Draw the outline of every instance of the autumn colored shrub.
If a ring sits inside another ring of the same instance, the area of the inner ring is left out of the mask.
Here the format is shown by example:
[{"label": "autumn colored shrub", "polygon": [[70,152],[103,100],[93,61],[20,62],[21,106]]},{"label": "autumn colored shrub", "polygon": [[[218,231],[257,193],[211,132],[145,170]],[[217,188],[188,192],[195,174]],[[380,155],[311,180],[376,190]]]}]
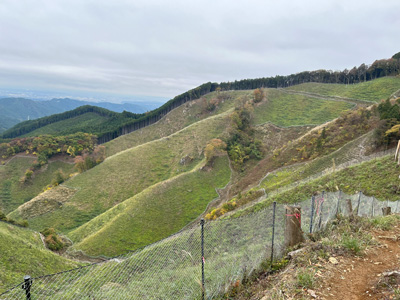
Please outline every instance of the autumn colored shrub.
[{"label": "autumn colored shrub", "polygon": [[65,136],[60,136],[42,135],[37,137],[17,138],[7,143],[0,143],[0,156],[4,159],[11,157],[18,153],[23,152],[36,155],[39,163],[47,163],[47,159],[58,153],[64,153],[74,157],[81,154],[84,150],[93,151],[97,139],[95,135],[84,133],[77,133]]},{"label": "autumn colored shrub", "polygon": [[215,157],[225,152],[227,146],[225,142],[224,142],[220,139],[211,139],[207,144],[205,148],[204,153],[206,160],[206,164],[208,165],[212,164]]},{"label": "autumn colored shrub", "polygon": [[244,205],[264,195],[264,191],[262,190],[254,190],[252,189],[247,192],[243,195],[239,192],[238,196],[233,198],[227,202],[222,205],[221,207],[213,209],[213,210],[204,217],[209,220],[214,220],[228,212],[232,211],[236,208]]},{"label": "autumn colored shrub", "polygon": [[254,103],[258,103],[262,101],[264,99],[265,95],[264,89],[258,88],[259,89],[255,89],[253,93],[253,97]]},{"label": "autumn colored shrub", "polygon": [[47,248],[53,251],[59,251],[63,249],[66,245],[66,244],[63,240],[56,232],[54,228],[46,228],[41,232],[45,237],[45,241]]},{"label": "autumn colored shrub", "polygon": [[103,161],[105,161],[104,160],[106,156],[105,151],[105,147],[103,146],[96,146],[93,152],[85,151],[83,151],[82,155],[76,156],[74,161],[75,165],[75,168],[81,173],[92,168]]}]

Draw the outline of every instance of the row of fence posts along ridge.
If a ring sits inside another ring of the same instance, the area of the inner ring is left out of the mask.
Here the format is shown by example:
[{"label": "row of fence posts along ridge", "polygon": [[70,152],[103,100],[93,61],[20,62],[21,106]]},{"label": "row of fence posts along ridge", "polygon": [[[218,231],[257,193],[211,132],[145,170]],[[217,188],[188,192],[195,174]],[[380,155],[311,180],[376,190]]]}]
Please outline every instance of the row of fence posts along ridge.
[{"label": "row of fence posts along ridge", "polygon": [[340,191],[315,195],[308,200],[293,204],[279,204],[275,202],[270,206],[255,212],[244,214],[239,217],[232,217],[211,221],[201,220],[200,226],[194,226],[144,248],[110,260],[50,275],[33,278],[27,275],[21,283],[0,294],[0,299],[53,299],[211,299],[226,292],[235,284],[259,270],[262,263],[272,266],[273,262],[284,255],[285,249],[304,240],[304,233],[314,233],[324,228],[328,222],[340,214],[347,216],[368,216],[372,217],[398,211],[400,201],[379,201],[373,197],[364,196],[362,192],[350,196]]}]

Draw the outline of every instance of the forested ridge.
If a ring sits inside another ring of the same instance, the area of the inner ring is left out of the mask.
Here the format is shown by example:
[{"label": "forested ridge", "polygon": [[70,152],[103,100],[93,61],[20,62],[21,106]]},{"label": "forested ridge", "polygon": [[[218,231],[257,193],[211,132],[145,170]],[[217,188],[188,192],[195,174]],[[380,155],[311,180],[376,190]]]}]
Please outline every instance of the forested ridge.
[{"label": "forested ridge", "polygon": [[3,133],[3,138],[13,138],[22,136],[44,126],[61,121],[79,116],[88,113],[94,113],[100,116],[107,118],[107,121],[103,125],[96,128],[82,128],[81,132],[85,132],[100,135],[109,130],[112,130],[116,125],[123,124],[126,120],[138,118],[142,115],[129,112],[117,113],[100,107],[88,105],[84,105],[75,109],[65,112],[33,120],[21,122]]},{"label": "forested ridge", "polygon": [[92,112],[118,120],[96,132],[92,132],[98,136],[98,143],[104,143],[124,134],[143,128],[156,122],[173,109],[189,101],[199,98],[204,95],[214,91],[239,90],[246,90],[260,88],[282,88],[308,82],[326,83],[347,84],[353,84],[368,81],[387,76],[394,76],[400,74],[400,52],[389,59],[385,59],[377,60],[370,65],[363,64],[350,70],[346,69],[342,71],[323,70],[307,71],[302,72],[285,76],[266,77],[255,79],[245,79],[232,82],[213,83],[208,82],[175,97],[160,107],[147,113],[139,114],[124,112],[120,114],[103,109],[89,106],[84,106],[74,110],[65,113],[39,119],[32,121],[26,121],[17,125],[4,133],[2,138],[14,138],[51,123],[70,118],[82,113]]},{"label": "forested ridge", "polygon": [[84,100],[76,100],[68,98],[54,98],[50,100],[37,101],[29,99],[12,97],[10,98],[0,98],[0,134],[21,122],[28,120],[32,120],[61,113],[72,110],[85,105],[91,105],[122,113],[125,110],[134,113],[140,114],[158,107],[152,103],[148,104],[143,102],[127,102],[123,103],[99,102],[92,102]]},{"label": "forested ridge", "polygon": [[282,88],[307,82],[347,84],[353,84],[367,81],[387,76],[394,76],[400,74],[400,52],[389,59],[385,59],[377,60],[369,66],[362,64],[358,67],[355,67],[350,70],[346,69],[342,71],[320,70],[303,72],[286,76],[267,77],[255,79],[247,79],[231,82],[214,83],[208,82],[177,96],[169,101],[159,108],[142,115],[139,119],[132,120],[113,131],[111,131],[99,137],[99,143],[104,143],[117,137],[155,123],[171,110],[191,100],[197,99],[208,93],[219,90],[223,91],[230,90],[246,90],[260,88]]}]

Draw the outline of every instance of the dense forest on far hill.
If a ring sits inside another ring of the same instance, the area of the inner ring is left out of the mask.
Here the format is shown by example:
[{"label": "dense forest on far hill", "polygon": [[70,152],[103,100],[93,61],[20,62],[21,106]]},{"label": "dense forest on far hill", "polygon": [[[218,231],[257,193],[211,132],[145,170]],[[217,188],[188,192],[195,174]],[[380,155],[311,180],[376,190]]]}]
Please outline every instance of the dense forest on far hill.
[{"label": "dense forest on far hill", "polygon": [[[101,135],[126,122],[132,119],[136,119],[142,115],[128,112],[117,113],[106,109],[94,106],[85,105],[70,111],[41,118],[20,123],[3,133],[3,138],[14,138],[22,136],[36,136],[42,134],[50,134],[63,135],[72,134],[78,132],[83,132]],[[53,128],[46,130],[44,128],[48,125],[67,120],[72,118],[73,120],[69,126],[58,126],[61,128]],[[78,119],[75,118],[86,114],[93,114],[87,120],[82,118]],[[101,117],[99,122],[92,122],[95,117]],[[40,132],[34,132],[39,129],[43,129]]]},{"label": "dense forest on far hill", "polygon": [[117,112],[129,111],[135,113],[143,113],[158,106],[152,105],[148,106],[145,104],[125,103],[95,102],[77,100],[66,98],[61,99],[57,98],[50,100],[42,101],[38,101],[22,98],[2,98],[0,101],[0,133],[1,133],[19,123],[27,120],[31,120],[64,112],[86,105],[91,105],[103,108]]},{"label": "dense forest on far hill", "polygon": [[[208,82],[177,96],[155,110],[141,114],[136,114],[125,112],[119,114],[87,106],[66,113],[31,121],[24,122],[4,132],[2,138],[13,138],[22,136],[39,128],[58,121],[68,119],[87,112],[94,112],[102,116],[109,118],[104,124],[92,126],[85,124],[82,127],[82,131],[97,134],[99,143],[104,143],[124,134],[143,128],[156,122],[173,109],[189,101],[199,98],[204,95],[214,91],[239,90],[246,90],[260,88],[282,88],[308,82],[345,84],[353,84],[367,81],[386,76],[394,76],[400,74],[400,54],[396,53],[392,58],[377,60],[370,65],[363,64],[350,70],[336,71],[326,70],[306,71],[286,76],[279,76],[254,79],[247,79],[231,82],[214,83]],[[70,134],[78,131],[74,128],[73,132],[59,132],[56,134]],[[50,132],[38,132],[41,134]]]},{"label": "dense forest on far hill", "polygon": [[99,143],[104,143],[124,134],[134,131],[154,123],[159,120],[171,110],[191,100],[197,99],[204,95],[214,91],[237,90],[247,90],[259,88],[281,88],[308,82],[328,83],[351,84],[363,82],[387,76],[394,76],[400,74],[400,54],[396,53],[392,58],[388,59],[377,60],[370,66],[363,64],[350,70],[337,71],[325,70],[307,71],[286,76],[280,76],[252,79],[246,79],[232,82],[214,83],[208,82],[177,96],[169,101],[159,108],[143,115],[139,118],[131,121],[122,126],[99,137]]}]

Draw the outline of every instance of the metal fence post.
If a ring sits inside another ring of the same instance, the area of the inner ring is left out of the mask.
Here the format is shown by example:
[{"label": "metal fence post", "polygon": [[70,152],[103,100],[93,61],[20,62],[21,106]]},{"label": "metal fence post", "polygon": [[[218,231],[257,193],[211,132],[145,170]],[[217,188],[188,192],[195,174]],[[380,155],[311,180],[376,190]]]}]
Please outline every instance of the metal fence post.
[{"label": "metal fence post", "polygon": [[374,210],[375,210],[374,205],[375,201],[375,197],[373,195],[372,200],[372,217],[376,216],[375,215]]},{"label": "metal fence post", "polygon": [[201,225],[201,255],[202,273],[202,300],[206,299],[205,298],[205,278],[204,265],[205,261],[204,256],[204,226],[205,220],[203,219],[202,218],[200,223]]},{"label": "metal fence post", "polygon": [[342,191],[340,190],[339,189],[339,194],[337,204],[336,212],[336,216],[338,216],[339,212],[340,203],[341,195]]},{"label": "metal fence post", "polygon": [[26,300],[31,300],[31,295],[30,291],[32,284],[32,280],[30,276],[29,275],[25,275],[24,278],[24,282],[22,286],[22,290],[23,288],[25,291],[26,296]]},{"label": "metal fence post", "polygon": [[324,202],[325,198],[324,200],[325,191],[323,191],[322,194],[322,199],[320,207],[320,213],[319,211],[320,216],[319,220],[318,229],[322,228],[321,227],[322,222],[322,218],[323,206]]},{"label": "metal fence post", "polygon": [[274,200],[273,205],[273,211],[272,228],[272,234],[271,251],[271,269],[272,267],[274,255],[274,245],[275,229],[275,225],[276,207],[276,203]]},{"label": "metal fence post", "polygon": [[315,198],[313,195],[311,198],[311,207],[310,222],[310,234],[312,234],[313,225],[314,209],[314,204]]},{"label": "metal fence post", "polygon": [[356,215],[357,217],[359,213],[359,209],[361,201],[361,196],[362,192],[360,190],[359,193],[358,203],[357,208]]}]

